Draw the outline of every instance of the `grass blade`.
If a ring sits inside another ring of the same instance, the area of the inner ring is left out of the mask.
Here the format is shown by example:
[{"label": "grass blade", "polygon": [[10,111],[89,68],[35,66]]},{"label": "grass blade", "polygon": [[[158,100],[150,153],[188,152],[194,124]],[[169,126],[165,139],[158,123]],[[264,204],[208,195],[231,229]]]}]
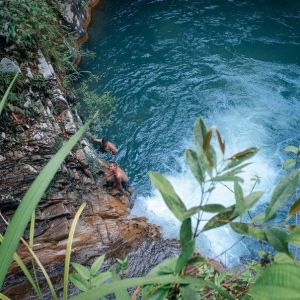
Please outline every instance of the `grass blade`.
[{"label": "grass blade", "polygon": [[0,103],[0,116],[4,107],[5,102],[13,85],[19,73],[18,71],[15,75],[15,76],[7,89]]},{"label": "grass blade", "polygon": [[185,277],[169,275],[163,275],[161,276],[150,277],[134,278],[126,279],[118,281],[118,283],[114,282],[92,289],[70,298],[70,300],[94,300],[114,292],[121,290],[131,287],[143,285],[158,285],[158,284],[162,286],[170,284],[181,284],[185,285],[190,284],[194,286],[199,286],[201,287],[208,286],[214,289],[221,295],[227,299],[236,300],[224,290],[215,285],[214,283],[208,280],[207,281],[200,279],[192,277],[186,276]]},{"label": "grass blade", "polygon": [[52,179],[67,155],[75,145],[97,114],[97,112],[92,119],[79,129],[75,135],[67,141],[65,145],[54,155],[34,181],[26,193],[18,207],[7,229],[3,242],[0,247],[0,290],[1,290],[5,277],[13,256],[13,254],[17,249],[20,239],[24,232],[32,214]]},{"label": "grass blade", "polygon": [[[13,257],[13,258],[19,266],[27,278],[29,282],[30,282],[32,286],[39,298],[40,299],[42,299],[42,295],[39,289],[29,271],[21,259],[16,252],[15,254],[14,252]],[[3,240],[3,236],[1,234],[0,236],[0,242],[4,241]],[[1,296],[0,295],[0,299],[10,299],[8,298],[1,298]]]},{"label": "grass blade", "polygon": [[70,229],[69,234],[66,252],[65,260],[64,273],[63,292],[63,299],[65,300],[67,299],[68,289],[68,285],[69,269],[71,253],[71,249],[74,235],[76,226],[79,218],[82,212],[86,205],[86,202],[85,202],[83,203],[82,203],[75,216]]}]

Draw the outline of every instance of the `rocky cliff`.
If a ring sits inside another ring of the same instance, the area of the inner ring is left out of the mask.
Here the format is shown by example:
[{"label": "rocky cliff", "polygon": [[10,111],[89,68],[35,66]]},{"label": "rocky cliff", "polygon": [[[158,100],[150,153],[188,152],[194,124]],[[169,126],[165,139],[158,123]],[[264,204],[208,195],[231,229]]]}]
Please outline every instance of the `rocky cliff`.
[{"label": "rocky cliff", "polygon": [[[130,211],[131,204],[128,197],[115,190],[106,190],[103,186],[106,169],[105,162],[98,157],[99,171],[96,179],[90,171],[87,156],[97,157],[86,135],[68,155],[36,209],[36,218],[34,251],[48,271],[57,291],[61,291],[63,266],[69,229],[75,214],[81,203],[85,201],[87,205],[83,212],[77,225],[73,244],[71,260],[83,264],[89,264],[102,254],[106,252],[107,264],[113,264],[116,257],[123,258],[128,254],[131,259],[129,276],[143,275],[149,268],[165,258],[171,256],[179,250],[176,242],[162,242],[159,228],[147,222],[146,218],[131,216]],[[44,76],[43,88],[34,90],[24,88],[26,101],[20,104],[20,110],[5,112],[5,117],[10,120],[8,126],[1,118],[0,131],[0,206],[1,210],[0,233],[4,234],[6,227],[5,220],[9,221],[26,191],[37,175],[59,148],[61,144],[76,132],[80,119],[70,106],[66,98],[59,79],[49,62],[39,52],[39,60],[30,67],[26,64],[20,66],[22,76],[28,84],[39,75]],[[34,295],[33,290],[16,264],[12,264],[2,293],[12,299],[25,299]],[[28,267],[31,268],[31,258],[25,246],[20,244],[18,253]],[[73,21],[82,28],[87,15],[79,12],[77,7],[65,6],[77,11],[80,18],[74,17]],[[14,64],[5,58],[1,60],[0,71],[9,73]],[[51,298],[46,285],[41,286],[46,299]],[[71,294],[77,293],[77,289],[71,289]],[[23,236],[28,238],[28,231]]]}]

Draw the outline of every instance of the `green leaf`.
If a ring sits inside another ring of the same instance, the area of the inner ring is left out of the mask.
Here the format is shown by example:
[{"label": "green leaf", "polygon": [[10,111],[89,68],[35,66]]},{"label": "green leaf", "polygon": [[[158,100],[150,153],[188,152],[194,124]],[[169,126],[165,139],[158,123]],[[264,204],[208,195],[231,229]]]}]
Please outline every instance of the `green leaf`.
[{"label": "green leaf", "polygon": [[92,275],[96,275],[100,269],[102,265],[105,258],[105,254],[101,255],[92,265],[90,271],[91,276]]},{"label": "green leaf", "polygon": [[107,280],[111,278],[112,277],[111,272],[102,272],[104,273],[97,274],[97,275],[92,277],[90,281],[92,286],[96,286],[96,287],[103,283]]},{"label": "green leaf", "polygon": [[[35,291],[39,298],[40,299],[42,299],[43,298],[41,293],[39,289],[29,271],[26,266],[16,252],[15,254],[14,252],[13,258],[19,266],[25,275]],[[3,239],[3,237],[0,233],[0,243],[2,243]],[[0,298],[1,300],[1,295]]]},{"label": "green leaf", "polygon": [[153,290],[149,290],[148,293],[143,299],[152,300],[164,300],[168,294],[169,290],[169,286],[165,287],[163,287],[156,289],[153,293]]},{"label": "green leaf", "polygon": [[206,211],[204,212],[216,213],[225,211],[226,209],[223,205],[217,204],[207,204],[203,206],[200,206],[201,210]]},{"label": "green leaf", "polygon": [[246,150],[238,153],[229,158],[228,160],[231,160],[223,170],[223,171],[228,170],[235,167],[236,166],[253,157],[260,149],[256,148],[250,148]]},{"label": "green leaf", "polygon": [[83,202],[77,212],[72,222],[72,224],[69,233],[68,239],[66,252],[65,259],[64,273],[63,284],[63,299],[66,300],[67,300],[68,288],[69,268],[71,255],[71,251],[73,239],[77,223],[82,212],[86,205],[86,202]]},{"label": "green leaf", "polygon": [[300,210],[300,198],[297,198],[291,207],[290,207],[287,218],[286,217],[286,221],[287,221],[296,213]]},{"label": "green leaf", "polygon": [[270,229],[265,229],[265,233],[268,241],[270,244],[276,251],[281,252],[288,254],[289,254],[288,243],[286,242],[287,234],[287,233],[279,229],[275,228],[268,228]]},{"label": "green leaf", "polygon": [[69,277],[70,281],[78,288],[82,291],[87,291],[89,287],[89,284],[87,280],[86,280],[78,274],[70,274]]},{"label": "green leaf", "polygon": [[191,218],[190,218],[183,220],[180,230],[180,242],[182,247],[184,247],[188,242],[192,240],[193,235],[192,228]]},{"label": "green leaf", "polygon": [[81,277],[82,277],[87,280],[91,279],[90,278],[90,274],[89,269],[88,269],[85,267],[77,263],[73,263],[75,262],[71,263],[72,265]]},{"label": "green leaf", "polygon": [[196,152],[200,169],[201,169],[201,174],[203,174],[203,178],[205,173],[206,167],[204,153],[203,147],[204,139],[205,136],[207,132],[206,126],[202,118],[200,116],[196,121],[194,125],[194,136]]},{"label": "green leaf", "polygon": [[263,212],[259,214],[252,219],[252,222],[255,223],[263,223],[265,219],[266,214],[267,213]]},{"label": "green leaf", "polygon": [[207,157],[209,149],[210,145],[210,143],[212,136],[212,127],[206,134],[204,137],[203,147],[204,153]]},{"label": "green leaf", "polygon": [[216,132],[218,140],[218,141],[222,154],[223,156],[225,152],[225,141],[223,141],[220,133],[216,128]]},{"label": "green leaf", "polygon": [[267,241],[267,239],[265,233],[257,228],[254,227],[249,225],[250,224],[239,222],[231,222],[230,225],[233,230],[238,233],[244,235],[249,236],[254,238],[258,238],[260,240]]},{"label": "green leaf", "polygon": [[199,300],[200,298],[199,294],[196,291],[192,285],[181,285],[179,288],[181,293],[182,299],[183,300]]},{"label": "green leaf", "polygon": [[294,260],[288,255],[284,253],[277,253],[274,257],[274,261],[277,263],[285,263],[294,264]]},{"label": "green leaf", "polygon": [[0,293],[0,299],[3,300],[12,300],[4,295],[4,294]]},{"label": "green leaf", "polygon": [[237,176],[217,176],[215,177],[214,178],[213,176],[212,181],[219,181],[217,182],[226,181],[231,181],[235,182],[238,181],[242,183],[245,181],[241,178]]},{"label": "green leaf", "polygon": [[265,193],[261,191],[257,191],[255,192],[254,192],[245,197],[244,202],[245,200],[246,211],[250,210],[259,200],[263,195]]},{"label": "green leaf", "polygon": [[189,218],[200,211],[201,210],[201,206],[195,206],[197,207],[193,207],[187,210],[187,211],[183,213],[183,219],[187,219]]},{"label": "green leaf", "polygon": [[172,186],[168,180],[161,174],[154,172],[149,172],[149,176],[151,180],[154,185],[160,192],[165,202],[168,207],[179,220],[182,221],[184,220],[183,214],[186,212],[186,208],[184,204],[174,190]]},{"label": "green leaf", "polygon": [[221,175],[222,176],[233,176],[240,173],[244,172],[243,169],[244,168],[252,163],[247,163],[245,164],[244,164],[227,172]]},{"label": "green leaf", "polygon": [[[156,266],[148,273],[146,277],[153,277],[160,276],[168,274],[174,274],[175,272],[175,268],[177,261],[178,257],[174,257],[165,260]],[[143,287],[142,293],[143,295],[143,299],[148,299],[148,298],[150,294],[154,297],[156,297],[156,294],[152,292],[156,288],[152,285],[148,285]],[[163,293],[160,291],[156,293],[159,296]]]},{"label": "green leaf", "polygon": [[[93,119],[92,119],[79,129],[75,135],[67,141],[64,145],[52,158],[43,169],[34,181],[26,193],[18,207],[6,231],[3,242],[0,247],[0,291],[5,277],[14,253],[16,250],[20,240],[20,238],[23,234],[31,217],[31,215],[44,193],[61,164],[85,131]],[[97,112],[94,117],[97,115]]]},{"label": "green leaf", "polygon": [[226,209],[225,207],[219,204],[206,204],[208,205],[200,206],[193,207],[188,210],[183,214],[183,218],[185,219],[189,218],[195,214],[202,210],[203,211],[211,213],[216,213],[225,211]]},{"label": "green leaf", "polygon": [[283,169],[287,169],[292,167],[296,165],[297,161],[296,159],[290,158],[286,160],[285,161],[283,165]]},{"label": "green leaf", "polygon": [[233,215],[233,213],[235,209],[235,205],[232,206],[226,209],[226,211],[220,213],[215,216],[207,222],[201,231],[205,231],[219,227],[225,225],[231,221],[237,216],[235,215]]},{"label": "green leaf", "polygon": [[286,242],[289,242],[297,246],[300,246],[300,226],[295,227],[293,230],[292,230],[290,234],[289,233],[286,239]]},{"label": "green leaf", "polygon": [[[114,291],[115,297],[116,295],[116,300],[131,300],[126,289],[127,288],[122,288],[124,289],[117,289]],[[117,273],[113,270],[112,269],[111,273],[113,281],[116,285],[121,281]]]},{"label": "green leaf", "polygon": [[236,210],[238,214],[240,217],[240,219],[246,210],[244,198],[242,189],[240,185],[236,182],[234,182],[234,192],[236,203]]},{"label": "green leaf", "polygon": [[190,169],[194,176],[201,185],[204,181],[204,176],[203,171],[199,164],[196,152],[190,149],[187,149],[185,152],[185,158],[188,165]]},{"label": "green leaf", "polygon": [[297,155],[299,151],[298,147],[291,145],[287,145],[289,146],[286,146],[283,150],[287,152],[291,152]]},{"label": "green leaf", "polygon": [[275,188],[272,194],[270,202],[270,208],[266,210],[266,214],[265,221],[270,220],[273,216],[292,196],[295,192],[296,189],[298,185],[299,177],[299,168],[288,173],[278,184]]},{"label": "green leaf", "polygon": [[152,277],[159,276],[167,274],[171,274],[175,273],[175,266],[177,262],[178,257],[174,257],[165,260],[153,268],[147,275],[147,277]]},{"label": "green leaf", "polygon": [[250,289],[250,295],[259,300],[270,300],[268,299],[277,300],[298,300],[300,293],[300,269],[298,266],[290,264],[273,264],[263,271],[263,272],[252,286]]},{"label": "green leaf", "polygon": [[[2,98],[1,102],[0,103],[0,116],[4,107],[5,102],[13,85],[19,73],[18,71],[15,75],[15,76],[11,82],[4,95]],[[0,288],[1,291],[1,287]],[[1,283],[0,285],[1,286]]]},{"label": "green leaf", "polygon": [[175,284],[183,285],[190,284],[196,287],[203,287],[207,286],[214,289],[222,296],[227,299],[232,300],[236,300],[225,291],[217,286],[209,280],[207,281],[200,279],[188,276],[161,275],[162,276],[135,278],[126,279],[118,281],[118,285],[114,282],[107,284],[101,286],[87,291],[73,297],[68,300],[93,300],[107,295],[123,289],[136,286],[140,286],[151,285],[151,286],[160,284],[162,286],[166,285]]},{"label": "green leaf", "polygon": [[182,269],[186,266],[189,259],[192,255],[194,251],[195,247],[195,240],[191,240],[185,244],[182,248],[182,250],[178,258],[175,269],[175,273],[178,274],[182,271]]}]

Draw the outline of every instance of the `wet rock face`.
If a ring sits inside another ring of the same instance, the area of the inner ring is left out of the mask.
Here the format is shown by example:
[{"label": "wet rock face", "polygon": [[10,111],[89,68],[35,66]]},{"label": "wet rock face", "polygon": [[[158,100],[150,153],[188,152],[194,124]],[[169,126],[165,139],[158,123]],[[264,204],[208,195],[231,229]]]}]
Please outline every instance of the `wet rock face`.
[{"label": "wet rock face", "polygon": [[80,39],[84,38],[87,34],[87,30],[86,28],[88,24],[89,20],[89,11],[87,8],[95,5],[100,1],[98,0],[88,0],[84,1],[85,5],[82,4],[83,1],[64,0],[61,4],[61,13],[64,20],[72,27],[73,31],[75,31],[77,35],[77,38]]},{"label": "wet rock face", "polygon": [[[130,216],[130,210],[131,204],[127,196],[118,191],[113,190],[109,193],[102,187],[104,179],[100,176],[96,180],[90,172],[85,152],[93,153],[86,138],[83,143],[84,150],[79,142],[69,154],[61,166],[41,200],[36,210],[36,217],[34,247],[34,251],[49,272],[57,291],[62,288],[62,276],[68,235],[74,216],[83,201],[87,204],[78,222],[73,242],[72,253],[72,260],[82,264],[89,264],[105,252],[110,261],[116,257],[124,258],[128,253],[133,253],[138,249],[137,245],[145,241],[158,241],[162,238],[158,227],[148,223],[146,219]],[[27,101],[36,108],[36,116],[11,113],[12,127],[0,126],[0,205],[3,218],[10,220],[22,198],[30,185],[46,164],[61,146],[65,140],[69,139],[76,130],[76,117],[72,112],[67,101],[56,80],[56,76],[52,68],[45,59],[41,59],[38,72],[43,75],[47,82],[45,92],[37,94],[28,93]],[[2,293],[12,299],[25,299],[34,293],[16,263],[12,263]],[[20,244],[17,252],[29,269],[31,265],[31,258],[24,244]],[[5,234],[6,223],[0,218],[0,233]],[[99,173],[104,174],[106,170],[103,166]],[[24,235],[25,240],[29,235],[28,229]],[[47,287],[41,289],[47,295]],[[31,70],[28,74],[32,74],[35,70]]]}]

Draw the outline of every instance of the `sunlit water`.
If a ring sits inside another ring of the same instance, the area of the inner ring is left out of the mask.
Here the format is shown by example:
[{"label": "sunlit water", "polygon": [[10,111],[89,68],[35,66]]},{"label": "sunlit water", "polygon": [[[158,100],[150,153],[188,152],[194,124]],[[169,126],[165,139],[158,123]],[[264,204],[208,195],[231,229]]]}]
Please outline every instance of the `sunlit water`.
[{"label": "sunlit water", "polygon": [[[103,1],[94,9],[89,30],[89,39],[84,47],[95,52],[95,59],[83,59],[81,68],[98,74],[101,80],[90,87],[100,95],[107,91],[118,98],[117,111],[112,124],[101,132],[119,147],[118,162],[130,177],[137,197],[132,212],[136,215],[144,215],[152,222],[161,225],[165,237],[178,237],[179,223],[164,204],[158,192],[152,187],[147,174],[149,170],[160,172],[168,178],[188,207],[197,205],[200,199],[198,186],[184,161],[184,149],[193,147],[192,127],[197,117],[202,115],[208,127],[216,125],[226,141],[226,155],[230,156],[249,147],[259,147],[261,150],[243,177],[245,196],[251,189],[254,182],[249,179],[255,175],[262,177],[258,189],[267,192],[255,210],[260,210],[269,200],[271,190],[283,174],[282,163],[287,156],[281,150],[288,144],[299,144],[300,54],[300,1],[254,1],[198,0],[110,1]],[[199,250],[215,258],[242,238],[226,227],[221,229],[208,231],[198,242]],[[244,239],[220,258],[226,263],[237,264],[240,258],[253,256],[259,245]],[[213,192],[211,203],[220,203],[227,206],[235,202],[232,193],[225,187]]]}]

